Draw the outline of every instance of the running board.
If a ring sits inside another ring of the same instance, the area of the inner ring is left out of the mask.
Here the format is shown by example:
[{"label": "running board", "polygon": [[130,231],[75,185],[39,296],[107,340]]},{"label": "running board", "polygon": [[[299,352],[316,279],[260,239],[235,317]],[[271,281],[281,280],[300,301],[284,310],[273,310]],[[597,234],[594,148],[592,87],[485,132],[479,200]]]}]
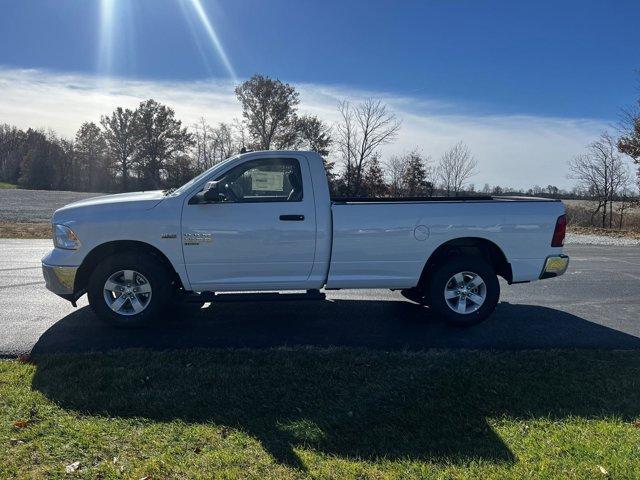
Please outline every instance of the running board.
[{"label": "running board", "polygon": [[309,290],[305,293],[290,293],[268,292],[246,293],[226,293],[204,292],[187,296],[186,300],[190,302],[256,302],[279,301],[324,300],[327,295],[317,290]]}]

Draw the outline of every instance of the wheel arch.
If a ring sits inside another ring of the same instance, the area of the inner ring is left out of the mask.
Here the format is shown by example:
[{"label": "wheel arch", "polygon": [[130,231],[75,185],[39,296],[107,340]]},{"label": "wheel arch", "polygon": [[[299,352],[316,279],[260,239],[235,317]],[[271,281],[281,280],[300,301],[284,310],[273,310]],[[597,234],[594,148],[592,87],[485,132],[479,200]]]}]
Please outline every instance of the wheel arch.
[{"label": "wheel arch", "polygon": [[451,239],[443,243],[436,248],[429,257],[424,267],[420,277],[421,286],[427,282],[430,274],[440,263],[453,256],[467,254],[480,255],[490,264],[498,275],[502,277],[511,285],[513,278],[511,266],[501,248],[493,242],[487,239],[480,237],[462,237]]},{"label": "wheel arch", "polygon": [[116,253],[129,253],[148,254],[157,258],[161,263],[170,273],[177,287],[184,288],[179,275],[166,255],[156,247],[145,242],[130,240],[119,240],[103,243],[93,248],[87,255],[78,269],[75,280],[74,289],[75,292],[83,292],[87,286],[92,272],[99,263],[106,258]]}]

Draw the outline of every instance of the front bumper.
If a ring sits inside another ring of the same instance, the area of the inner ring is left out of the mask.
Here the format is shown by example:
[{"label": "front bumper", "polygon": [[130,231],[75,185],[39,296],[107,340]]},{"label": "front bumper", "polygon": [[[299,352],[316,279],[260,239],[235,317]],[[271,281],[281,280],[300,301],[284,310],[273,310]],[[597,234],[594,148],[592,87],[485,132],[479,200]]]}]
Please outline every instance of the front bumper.
[{"label": "front bumper", "polygon": [[46,288],[57,295],[68,297],[74,294],[75,279],[78,267],[58,266],[49,265],[43,262],[42,267],[43,274],[46,284]]},{"label": "front bumper", "polygon": [[569,256],[562,254],[547,257],[545,261],[544,266],[539,278],[542,279],[550,278],[559,276],[565,273],[568,267],[569,263]]}]

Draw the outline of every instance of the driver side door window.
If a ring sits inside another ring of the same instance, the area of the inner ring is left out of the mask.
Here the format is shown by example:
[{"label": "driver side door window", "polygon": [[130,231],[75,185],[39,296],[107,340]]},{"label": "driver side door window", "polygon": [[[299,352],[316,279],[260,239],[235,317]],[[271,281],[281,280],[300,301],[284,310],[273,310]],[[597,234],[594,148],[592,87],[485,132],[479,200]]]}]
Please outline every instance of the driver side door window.
[{"label": "driver side door window", "polygon": [[262,159],[249,161],[234,168],[225,174],[214,183],[217,193],[218,202],[252,203],[273,202],[299,202],[303,200],[303,187],[302,176],[299,162],[294,159],[284,158],[286,159]]}]

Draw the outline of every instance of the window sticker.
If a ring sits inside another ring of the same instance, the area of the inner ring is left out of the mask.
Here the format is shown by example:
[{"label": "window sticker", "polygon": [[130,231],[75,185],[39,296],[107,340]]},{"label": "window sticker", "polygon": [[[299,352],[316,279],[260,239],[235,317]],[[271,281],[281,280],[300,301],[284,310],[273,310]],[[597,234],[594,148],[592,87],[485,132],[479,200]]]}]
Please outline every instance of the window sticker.
[{"label": "window sticker", "polygon": [[252,191],[275,191],[282,192],[284,191],[283,184],[284,172],[280,171],[271,171],[251,170]]}]

